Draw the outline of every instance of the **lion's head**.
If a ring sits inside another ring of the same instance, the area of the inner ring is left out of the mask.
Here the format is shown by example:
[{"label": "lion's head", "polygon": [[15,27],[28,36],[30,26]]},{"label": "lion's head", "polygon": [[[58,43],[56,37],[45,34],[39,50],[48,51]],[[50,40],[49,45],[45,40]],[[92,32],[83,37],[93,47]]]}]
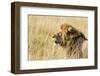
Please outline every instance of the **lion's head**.
[{"label": "lion's head", "polygon": [[62,46],[66,46],[68,42],[69,41],[73,40],[74,38],[74,40],[78,37],[83,37],[81,38],[86,39],[84,35],[79,31],[70,25],[68,24],[62,24],[60,27],[60,31],[56,34],[53,35],[53,37],[55,41],[55,43],[61,45]]}]

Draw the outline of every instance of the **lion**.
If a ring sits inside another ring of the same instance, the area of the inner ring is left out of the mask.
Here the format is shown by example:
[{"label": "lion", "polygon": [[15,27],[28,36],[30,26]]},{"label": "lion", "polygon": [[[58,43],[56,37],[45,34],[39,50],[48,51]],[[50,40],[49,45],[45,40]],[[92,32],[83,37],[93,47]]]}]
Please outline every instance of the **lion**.
[{"label": "lion", "polygon": [[55,38],[54,42],[57,46],[58,44],[60,48],[61,46],[64,50],[65,52],[66,50],[66,57],[69,58],[87,58],[88,56],[88,47],[87,49],[88,40],[83,33],[79,31],[71,25],[67,24],[62,24],[60,27],[60,31],[57,33],[53,35],[54,40]]}]

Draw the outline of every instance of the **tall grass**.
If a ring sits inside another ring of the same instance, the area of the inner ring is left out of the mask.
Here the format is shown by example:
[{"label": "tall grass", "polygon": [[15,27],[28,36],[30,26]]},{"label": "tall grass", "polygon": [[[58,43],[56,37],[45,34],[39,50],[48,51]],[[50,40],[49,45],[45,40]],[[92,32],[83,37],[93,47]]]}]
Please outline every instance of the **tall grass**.
[{"label": "tall grass", "polygon": [[85,35],[86,37],[88,36],[87,31],[88,31],[87,29],[88,25],[87,23],[88,21],[86,17],[65,17],[49,16],[40,16],[30,15],[29,18],[29,25],[28,23],[29,27],[28,36],[29,34],[28,39],[28,59],[31,60],[41,60],[56,59],[66,59],[66,51],[63,50],[63,48],[56,46],[54,46],[54,41],[52,40],[52,36],[57,32],[59,31],[59,28],[61,24],[66,23],[70,24],[77,28],[77,29],[82,31]]}]

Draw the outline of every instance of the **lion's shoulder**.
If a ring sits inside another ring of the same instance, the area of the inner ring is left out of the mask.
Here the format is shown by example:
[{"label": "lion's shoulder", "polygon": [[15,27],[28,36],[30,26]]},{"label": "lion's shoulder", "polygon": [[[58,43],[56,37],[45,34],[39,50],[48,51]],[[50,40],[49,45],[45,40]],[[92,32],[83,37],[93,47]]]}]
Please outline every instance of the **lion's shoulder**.
[{"label": "lion's shoulder", "polygon": [[85,58],[88,56],[88,40],[84,40],[82,45],[82,49],[83,55]]}]

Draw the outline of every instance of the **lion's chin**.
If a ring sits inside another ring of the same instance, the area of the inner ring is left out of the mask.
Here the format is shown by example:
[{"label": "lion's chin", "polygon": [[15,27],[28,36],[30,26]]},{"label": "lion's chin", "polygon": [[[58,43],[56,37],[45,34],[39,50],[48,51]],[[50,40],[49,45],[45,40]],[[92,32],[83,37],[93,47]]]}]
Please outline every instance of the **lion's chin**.
[{"label": "lion's chin", "polygon": [[53,45],[56,46],[60,47],[60,44],[56,44],[54,41]]},{"label": "lion's chin", "polygon": [[60,45],[55,43],[54,42],[54,46]]}]

